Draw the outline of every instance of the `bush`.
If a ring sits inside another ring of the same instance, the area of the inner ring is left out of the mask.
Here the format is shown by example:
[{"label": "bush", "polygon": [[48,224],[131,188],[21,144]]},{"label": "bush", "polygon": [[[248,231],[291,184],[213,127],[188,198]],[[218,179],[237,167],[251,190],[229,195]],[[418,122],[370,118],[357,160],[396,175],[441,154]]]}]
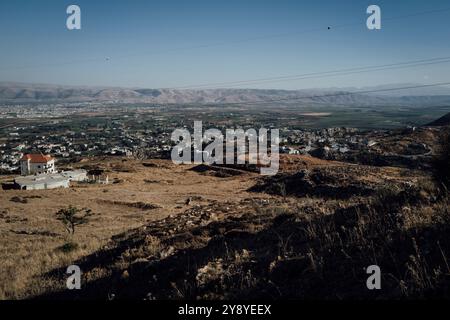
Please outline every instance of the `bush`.
[{"label": "bush", "polygon": [[84,224],[88,222],[88,218],[93,215],[92,214],[91,210],[86,208],[80,209],[70,206],[67,208],[61,209],[56,213],[57,219],[63,223],[65,227],[67,232],[71,235],[73,235],[75,231],[75,227],[78,225]]},{"label": "bush", "polygon": [[59,247],[58,246],[58,250],[64,253],[69,253],[73,251],[78,249],[79,247],[79,245],[77,243],[73,242],[68,242],[63,245]]}]

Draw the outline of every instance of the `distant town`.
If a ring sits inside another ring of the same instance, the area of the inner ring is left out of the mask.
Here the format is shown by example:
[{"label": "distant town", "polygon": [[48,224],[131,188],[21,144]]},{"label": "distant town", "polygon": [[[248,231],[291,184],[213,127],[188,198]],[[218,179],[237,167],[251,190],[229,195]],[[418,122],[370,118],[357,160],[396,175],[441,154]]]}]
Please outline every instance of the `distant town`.
[{"label": "distant town", "polygon": [[401,150],[389,149],[384,142],[380,147],[379,142],[406,130],[411,132],[424,129],[410,125],[401,129],[367,130],[348,127],[302,128],[306,124],[332,117],[329,113],[305,113],[292,118],[287,110],[283,116],[284,109],[280,109],[282,116],[274,117],[249,109],[237,110],[233,108],[191,108],[130,105],[124,106],[111,104],[106,111],[105,105],[95,103],[72,103],[74,104],[4,105],[0,108],[0,169],[3,174],[20,174],[20,160],[25,154],[40,153],[55,157],[60,165],[70,164],[86,157],[107,156],[123,156],[141,159],[148,158],[169,158],[171,149],[174,145],[170,138],[171,132],[177,128],[191,128],[196,117],[208,119],[207,125],[223,130],[232,127],[245,129],[251,125],[268,128],[280,128],[280,153],[293,154],[309,154],[319,158],[331,160],[345,160],[350,161],[355,157],[361,158],[362,151],[371,155],[370,164],[375,164],[388,156],[390,163],[395,157],[399,162],[406,161],[410,164],[419,158],[427,157],[431,150],[425,143],[411,141]]}]

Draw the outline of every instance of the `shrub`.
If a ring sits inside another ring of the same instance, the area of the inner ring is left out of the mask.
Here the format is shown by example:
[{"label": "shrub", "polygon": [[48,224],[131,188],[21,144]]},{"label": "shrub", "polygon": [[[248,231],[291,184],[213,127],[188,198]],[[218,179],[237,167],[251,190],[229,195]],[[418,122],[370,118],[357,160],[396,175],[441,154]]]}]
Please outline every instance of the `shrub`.
[{"label": "shrub", "polygon": [[75,227],[78,225],[84,224],[88,222],[89,218],[92,214],[91,210],[86,208],[80,209],[70,206],[60,210],[56,213],[57,219],[63,223],[65,227],[67,232],[72,236],[75,232]]},{"label": "shrub", "polygon": [[79,247],[79,245],[77,243],[73,242],[68,242],[63,245],[59,247],[58,246],[58,250],[64,253],[69,253],[73,251],[78,249]]}]

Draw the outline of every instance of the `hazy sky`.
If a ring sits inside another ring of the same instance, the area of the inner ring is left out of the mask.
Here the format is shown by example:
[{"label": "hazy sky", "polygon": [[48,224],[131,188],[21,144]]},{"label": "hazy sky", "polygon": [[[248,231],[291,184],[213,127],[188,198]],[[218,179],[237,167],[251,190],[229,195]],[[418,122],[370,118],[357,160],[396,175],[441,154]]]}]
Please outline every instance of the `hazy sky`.
[{"label": "hazy sky", "polygon": [[[291,1],[283,0],[187,0],[183,1],[123,0],[53,0],[47,1],[1,0],[0,5],[0,81],[31,82],[76,85],[94,85],[161,88],[193,85],[298,74],[439,57],[450,56],[450,10],[442,12],[401,19],[388,19],[414,13],[439,9],[450,9],[450,2],[446,0],[417,1],[413,0],[338,0]],[[294,89],[318,87],[368,86],[389,83],[429,83],[450,81],[450,63],[431,66],[343,76],[252,85],[245,87]],[[376,3],[382,10],[382,31],[369,31],[365,26],[367,6]],[[82,30],[70,31],[66,29],[66,7],[71,4],[80,5],[82,12]],[[338,29],[332,26],[352,24]],[[260,37],[251,41],[240,41]]]}]

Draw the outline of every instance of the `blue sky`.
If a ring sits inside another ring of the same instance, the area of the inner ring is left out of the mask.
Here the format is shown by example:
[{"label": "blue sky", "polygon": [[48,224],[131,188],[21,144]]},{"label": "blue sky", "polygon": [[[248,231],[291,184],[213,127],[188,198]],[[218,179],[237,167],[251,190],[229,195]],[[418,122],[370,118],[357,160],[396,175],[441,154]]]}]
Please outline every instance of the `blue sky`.
[{"label": "blue sky", "polygon": [[[163,0],[121,0],[59,0],[39,1],[11,0],[0,2],[0,81],[43,83],[70,85],[90,85],[161,88],[185,86],[317,72],[355,67],[450,56],[450,11],[417,16],[408,19],[382,20],[382,31],[369,31],[365,26],[367,5],[376,4],[382,8],[382,19],[437,9],[450,9],[448,0],[417,1],[413,0],[386,1],[374,0],[317,0],[313,1],[263,0],[193,0],[185,1]],[[450,81],[450,63],[438,65],[344,76],[251,85],[246,87],[298,89],[316,87],[368,86],[390,83],[430,83]],[[82,30],[70,31],[66,29],[66,7],[71,4],[78,4],[82,11]],[[332,28],[344,24],[353,24],[347,27]],[[240,41],[259,37],[262,39],[248,41]]]}]

